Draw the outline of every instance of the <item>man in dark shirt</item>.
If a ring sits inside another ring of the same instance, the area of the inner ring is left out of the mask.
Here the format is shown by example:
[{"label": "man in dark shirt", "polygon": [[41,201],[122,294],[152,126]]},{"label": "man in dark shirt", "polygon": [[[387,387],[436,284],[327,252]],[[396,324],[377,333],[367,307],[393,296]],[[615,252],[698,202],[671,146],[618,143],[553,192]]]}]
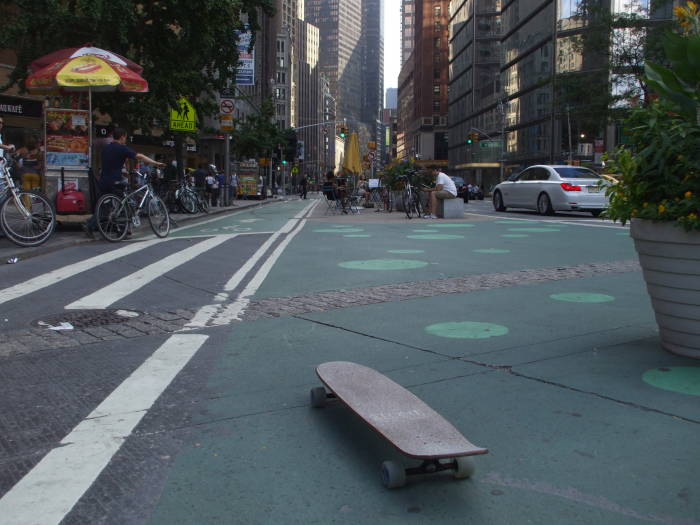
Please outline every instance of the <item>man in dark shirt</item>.
[{"label": "man in dark shirt", "polygon": [[[123,128],[115,128],[113,132],[113,141],[102,149],[101,158],[102,163],[101,174],[97,184],[99,195],[96,195],[93,201],[95,204],[100,196],[107,193],[119,193],[118,183],[122,181],[122,170],[124,163],[127,159],[135,159],[145,163],[161,167],[165,164],[156,161],[140,153],[137,153],[126,145],[127,133]],[[92,238],[94,237],[94,232],[97,228],[97,221],[94,212],[93,215],[83,226],[86,235]]]}]

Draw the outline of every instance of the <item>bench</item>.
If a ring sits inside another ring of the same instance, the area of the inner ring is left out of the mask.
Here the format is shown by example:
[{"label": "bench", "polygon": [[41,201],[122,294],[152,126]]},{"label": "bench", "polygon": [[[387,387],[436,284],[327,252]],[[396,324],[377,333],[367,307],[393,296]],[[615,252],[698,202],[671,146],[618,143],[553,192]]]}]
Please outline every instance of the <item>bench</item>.
[{"label": "bench", "polygon": [[437,217],[447,219],[464,218],[464,203],[462,198],[453,198],[451,199],[438,199],[438,204]]}]

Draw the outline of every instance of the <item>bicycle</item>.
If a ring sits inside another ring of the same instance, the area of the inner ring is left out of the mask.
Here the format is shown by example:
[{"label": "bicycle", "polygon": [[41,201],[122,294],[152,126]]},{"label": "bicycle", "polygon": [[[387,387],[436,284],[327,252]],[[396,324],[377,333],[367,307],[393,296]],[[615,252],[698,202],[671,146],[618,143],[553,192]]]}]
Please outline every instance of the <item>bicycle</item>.
[{"label": "bicycle", "polygon": [[[156,236],[163,238],[169,234],[171,224],[168,210],[163,201],[154,191],[150,183],[150,175],[135,171],[134,174],[143,178],[144,184],[131,193],[125,184],[125,193],[121,197],[115,194],[104,194],[97,202],[96,209],[97,227],[104,238],[111,242],[118,242],[125,238],[132,224],[135,228],[140,226],[140,215],[146,213],[151,227]],[[140,195],[140,201],[135,200]]]},{"label": "bicycle", "polygon": [[414,214],[417,218],[422,216],[422,207],[420,197],[420,190],[411,185],[409,175],[402,175],[397,179],[404,182],[404,189],[402,195],[402,201],[405,213],[410,220]]},{"label": "bicycle", "polygon": [[0,164],[2,173],[0,177],[0,230],[14,243],[23,247],[31,247],[40,245],[46,241],[54,231],[56,223],[56,216],[54,208],[46,197],[36,192],[18,189],[15,185],[10,173],[11,166],[17,161],[11,156],[9,160],[5,158],[0,159]]}]

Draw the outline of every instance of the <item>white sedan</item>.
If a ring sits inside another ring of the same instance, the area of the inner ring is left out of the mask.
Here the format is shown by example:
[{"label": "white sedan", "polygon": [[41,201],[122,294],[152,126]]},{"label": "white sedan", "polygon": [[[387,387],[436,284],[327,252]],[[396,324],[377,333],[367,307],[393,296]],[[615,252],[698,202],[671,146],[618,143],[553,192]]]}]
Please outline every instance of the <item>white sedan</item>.
[{"label": "white sedan", "polygon": [[563,165],[536,165],[527,168],[514,177],[497,185],[493,191],[493,204],[496,211],[504,211],[508,208],[523,208],[532,209],[543,215],[550,215],[557,211],[585,211],[597,216],[608,207],[608,199],[605,193],[605,185],[609,183],[594,171],[584,167]]}]

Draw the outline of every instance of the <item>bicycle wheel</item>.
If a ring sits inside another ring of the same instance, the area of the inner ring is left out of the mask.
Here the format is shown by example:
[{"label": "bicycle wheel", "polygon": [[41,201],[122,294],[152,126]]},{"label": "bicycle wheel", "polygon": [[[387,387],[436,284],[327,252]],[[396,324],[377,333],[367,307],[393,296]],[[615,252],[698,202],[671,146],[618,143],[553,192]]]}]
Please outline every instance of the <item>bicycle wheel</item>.
[{"label": "bicycle wheel", "polygon": [[104,238],[111,242],[117,242],[122,240],[127,234],[129,227],[130,219],[127,207],[116,195],[110,194],[105,194],[98,200],[95,211],[98,229]]},{"label": "bicycle wheel", "polygon": [[404,210],[409,220],[414,212],[414,201],[412,192],[406,188],[402,194],[402,202]]},{"label": "bicycle wheel", "polygon": [[421,201],[421,196],[420,192],[415,192],[414,194],[413,192],[414,200],[414,206],[417,218],[418,217],[419,218],[423,216],[423,207]]},{"label": "bicycle wheel", "polygon": [[205,199],[198,195],[196,195],[197,201],[197,210],[203,213],[209,213],[209,203],[207,199]]},{"label": "bicycle wheel", "polygon": [[182,191],[178,197],[179,204],[186,213],[193,214],[197,212],[197,196],[190,190],[187,189]]},{"label": "bicycle wheel", "polygon": [[163,201],[157,196],[153,196],[148,203],[148,218],[152,229],[157,236],[163,238],[169,234],[170,228],[170,222],[168,210]]},{"label": "bicycle wheel", "polygon": [[10,240],[20,246],[26,247],[37,246],[45,242],[54,230],[56,223],[55,211],[49,201],[42,195],[29,191],[17,190],[15,195],[10,193],[8,198],[3,201],[0,210],[0,226]]}]

